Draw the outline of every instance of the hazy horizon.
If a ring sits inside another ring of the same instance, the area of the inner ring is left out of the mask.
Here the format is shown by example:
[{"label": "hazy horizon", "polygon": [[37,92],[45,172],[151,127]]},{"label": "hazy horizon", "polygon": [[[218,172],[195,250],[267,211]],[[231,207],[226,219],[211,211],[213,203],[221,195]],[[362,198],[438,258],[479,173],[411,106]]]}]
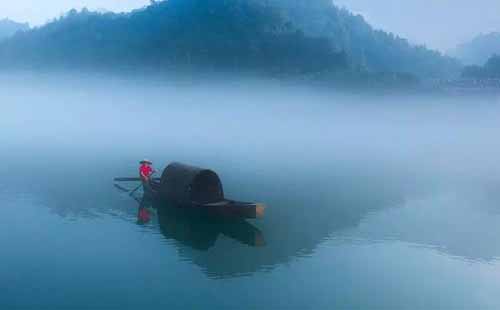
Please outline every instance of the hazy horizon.
[{"label": "hazy horizon", "polygon": [[[367,0],[333,0],[336,5],[347,8],[356,14],[361,14],[375,28],[391,32],[407,39],[414,44],[422,44],[434,49],[446,52],[482,33],[500,31],[500,23],[495,15],[500,9],[500,2],[489,0],[479,0],[472,3],[465,1],[442,0],[438,2],[430,0],[413,0],[402,2],[391,0],[381,0],[376,2]],[[20,22],[27,22],[34,26],[39,26],[59,16],[73,8],[79,9],[86,7],[91,10],[107,10],[117,12],[124,12],[139,8],[149,4],[151,0],[50,0],[42,2],[31,0],[19,0],[15,2],[0,2],[0,18],[7,18]]]}]

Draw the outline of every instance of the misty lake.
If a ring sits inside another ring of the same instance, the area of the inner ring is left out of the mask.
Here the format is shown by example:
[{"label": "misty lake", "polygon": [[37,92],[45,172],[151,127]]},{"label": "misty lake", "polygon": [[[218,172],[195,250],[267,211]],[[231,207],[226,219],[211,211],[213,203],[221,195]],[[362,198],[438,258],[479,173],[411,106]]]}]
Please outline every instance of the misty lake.
[{"label": "misty lake", "polygon": [[[296,87],[275,82],[232,81],[228,83],[174,82],[142,79],[124,80],[108,77],[81,77],[20,75],[0,77],[0,145],[0,194],[2,213],[0,220],[1,261],[0,266],[0,309],[32,308],[37,309],[78,308],[155,309],[307,309],[416,309],[499,308],[500,270],[500,100],[496,98],[459,98],[425,95],[356,95]],[[172,161],[179,161],[213,169],[220,174],[227,197],[267,204],[265,219],[222,225],[153,212],[150,223],[138,224],[138,202],[112,185],[114,176],[135,176],[140,158],[151,158],[159,170]]]}]

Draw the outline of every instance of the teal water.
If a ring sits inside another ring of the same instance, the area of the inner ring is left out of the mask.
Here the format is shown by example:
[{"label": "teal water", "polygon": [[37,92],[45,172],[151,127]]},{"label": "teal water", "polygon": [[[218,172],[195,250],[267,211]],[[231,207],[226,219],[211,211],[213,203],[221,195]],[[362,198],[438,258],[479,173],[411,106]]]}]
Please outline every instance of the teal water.
[{"label": "teal water", "polygon": [[[114,104],[81,99],[102,98],[101,90],[82,88],[71,89],[82,97],[76,102],[67,102],[71,92],[54,90],[49,106],[38,107],[36,92],[47,93],[43,85],[31,95],[10,95],[16,102],[3,125],[1,167],[0,267],[0,309],[166,309],[456,309],[499,308],[500,270],[500,177],[493,140],[477,138],[496,132],[496,102],[492,102],[477,115],[455,105],[409,112],[370,107],[272,106],[271,111],[245,105],[216,110],[188,104],[196,95],[185,89],[173,100],[146,112],[126,93],[115,94],[127,109],[119,110],[119,116],[111,114]],[[137,224],[138,202],[113,186],[112,177],[134,175],[138,158],[151,157],[159,169],[174,160],[209,167],[220,173],[228,197],[268,204],[266,218],[225,225],[208,223],[153,211],[148,224]],[[143,128],[130,128],[130,120],[150,118],[155,120]],[[209,103],[225,96],[216,92],[204,97]],[[216,122],[198,122],[200,113]],[[365,120],[378,117],[385,121],[369,124]],[[181,126],[178,121],[189,116],[191,120]],[[447,122],[436,121],[436,117],[455,120]],[[157,93],[173,94],[159,87]],[[428,135],[432,128],[440,134]]]}]

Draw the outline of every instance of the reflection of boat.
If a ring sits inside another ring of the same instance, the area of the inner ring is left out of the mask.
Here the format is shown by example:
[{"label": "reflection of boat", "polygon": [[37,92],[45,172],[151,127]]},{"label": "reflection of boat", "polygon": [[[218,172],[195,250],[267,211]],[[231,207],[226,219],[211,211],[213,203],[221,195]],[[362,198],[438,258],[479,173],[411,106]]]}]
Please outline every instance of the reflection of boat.
[{"label": "reflection of boat", "polygon": [[191,214],[229,218],[259,218],[263,217],[265,207],[261,204],[230,200],[225,198],[221,181],[216,173],[210,170],[185,165],[178,163],[173,163],[165,169],[160,180],[154,180],[151,184],[150,192],[145,194],[150,195],[157,201],[168,202],[162,205],[174,206]]},{"label": "reflection of boat", "polygon": [[228,221],[213,218],[209,220],[205,218],[192,216],[192,210],[180,208],[171,208],[161,207],[157,209],[161,233],[167,238],[171,238],[198,250],[207,250],[215,245],[216,241],[220,235],[224,235],[250,246],[262,246],[265,244],[263,235],[260,230],[244,220]]}]

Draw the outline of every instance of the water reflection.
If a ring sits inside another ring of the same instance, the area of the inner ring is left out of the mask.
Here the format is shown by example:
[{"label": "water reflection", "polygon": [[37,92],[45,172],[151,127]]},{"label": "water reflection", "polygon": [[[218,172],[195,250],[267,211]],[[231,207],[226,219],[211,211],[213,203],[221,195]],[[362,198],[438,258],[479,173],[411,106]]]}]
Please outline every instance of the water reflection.
[{"label": "water reflection", "polygon": [[[259,200],[269,205],[266,216],[262,221],[210,221],[190,216],[172,208],[159,208],[140,196],[135,202],[127,192],[135,186],[130,184],[120,190],[112,187],[111,179],[124,173],[115,172],[126,167],[127,162],[114,163],[102,161],[95,163],[86,162],[75,168],[74,181],[69,182],[63,177],[68,169],[52,172],[48,175],[42,166],[36,178],[31,178],[32,186],[28,191],[38,193],[44,202],[53,212],[62,216],[84,217],[90,213],[96,217],[111,216],[142,225],[147,225],[148,229],[140,232],[160,232],[166,239],[177,241],[168,244],[175,247],[180,259],[197,265],[210,277],[216,278],[240,276],[273,269],[292,260],[296,257],[312,255],[319,244],[337,232],[357,226],[367,214],[400,205],[404,195],[403,187],[394,184],[403,184],[384,172],[385,183],[377,182],[380,177],[378,170],[372,174],[358,171],[359,167],[337,166],[321,171],[310,167],[296,167],[289,171],[278,166],[268,169],[265,175],[253,176],[251,172],[233,169],[227,165],[216,165],[215,169],[223,174],[223,180],[228,196],[250,201]],[[76,166],[62,161],[59,166]]]},{"label": "water reflection", "polygon": [[[330,238],[338,238],[376,242],[383,240],[394,240],[436,248],[445,255],[462,257],[469,260],[493,260],[500,257],[500,248],[495,238],[500,234],[495,205],[499,195],[483,194],[472,186],[461,196],[446,203],[439,199],[442,190],[428,179],[410,177],[403,173],[397,173],[381,164],[376,167],[344,162],[326,167],[290,167],[286,169],[282,166],[265,167],[265,171],[254,174],[264,163],[238,170],[226,164],[215,162],[214,169],[220,172],[228,195],[246,200],[256,200],[264,202],[270,206],[266,211],[266,217],[261,221],[211,222],[191,217],[168,208],[155,211],[150,201],[140,198],[136,203],[127,193],[113,188],[110,181],[126,167],[126,162],[94,164],[93,169],[88,169],[89,163],[82,166],[59,161],[60,171],[46,171],[45,167],[33,168],[19,175],[33,175],[29,178],[19,178],[23,186],[17,186],[16,180],[8,184],[10,190],[25,191],[37,197],[39,203],[60,216],[91,219],[112,217],[148,226],[142,233],[160,233],[165,238],[173,241],[164,246],[174,246],[179,259],[199,266],[208,277],[215,278],[235,277],[273,269],[301,257],[313,255],[320,244]],[[74,167],[74,181],[69,183],[65,177],[69,167]],[[414,204],[422,197],[427,197],[426,203]],[[475,195],[479,198],[470,200]]]},{"label": "water reflection", "polygon": [[359,227],[345,231],[338,236],[367,242],[386,241],[402,241],[420,247],[431,249],[449,257],[472,262],[483,262],[490,263],[497,260],[500,256],[500,247],[497,241],[500,234],[500,214],[498,214],[498,197],[491,197],[479,187],[472,191],[470,187],[460,191],[456,189],[449,192],[442,192],[416,200],[408,201],[399,208],[379,213],[371,214],[364,218]]},{"label": "water reflection", "polygon": [[[184,245],[191,247],[198,250],[206,251],[214,246],[217,240],[221,236],[225,236],[246,245],[254,247],[265,246],[264,236],[260,230],[243,219],[221,219],[193,214],[187,210],[162,202],[156,201],[149,195],[143,194],[141,198],[134,195],[130,195],[139,205],[137,215],[137,224],[142,225],[150,223],[154,214],[157,214],[159,230],[166,239],[173,239]],[[123,192],[127,191],[123,186],[114,186]]]},{"label": "water reflection", "polygon": [[153,211],[150,209],[153,207],[153,203],[149,196],[144,195],[141,200],[137,202],[139,202],[139,206],[137,216],[137,224],[139,225],[143,225],[148,224],[151,220]]},{"label": "water reflection", "polygon": [[[176,247],[179,257],[201,267],[208,277],[215,278],[235,277],[273,269],[298,257],[312,255],[318,245],[331,236],[349,228],[356,227],[367,214],[389,208],[395,208],[403,203],[404,192],[401,186],[389,186],[374,182],[373,176],[363,172],[360,178],[352,173],[351,169],[335,169],[335,174],[300,171],[301,179],[281,179],[281,175],[272,171],[264,178],[253,178],[244,180],[248,187],[234,187],[229,174],[228,191],[239,197],[250,198],[259,196],[270,205],[266,219],[258,221],[224,221],[195,217],[181,210],[166,206],[156,206],[158,214],[158,227],[164,238],[177,241],[169,244]],[[387,178],[387,183],[391,183],[391,178]],[[314,177],[315,183],[309,179]],[[399,184],[403,182],[393,182]]]},{"label": "water reflection", "polygon": [[182,244],[202,251],[206,251],[215,246],[215,244],[219,237],[224,236],[237,241],[242,244],[253,247],[265,246],[264,236],[260,230],[246,221],[242,220],[219,220],[214,218],[198,217],[194,217],[181,209],[164,205],[158,208],[158,215],[160,231],[167,239],[174,239]]}]

